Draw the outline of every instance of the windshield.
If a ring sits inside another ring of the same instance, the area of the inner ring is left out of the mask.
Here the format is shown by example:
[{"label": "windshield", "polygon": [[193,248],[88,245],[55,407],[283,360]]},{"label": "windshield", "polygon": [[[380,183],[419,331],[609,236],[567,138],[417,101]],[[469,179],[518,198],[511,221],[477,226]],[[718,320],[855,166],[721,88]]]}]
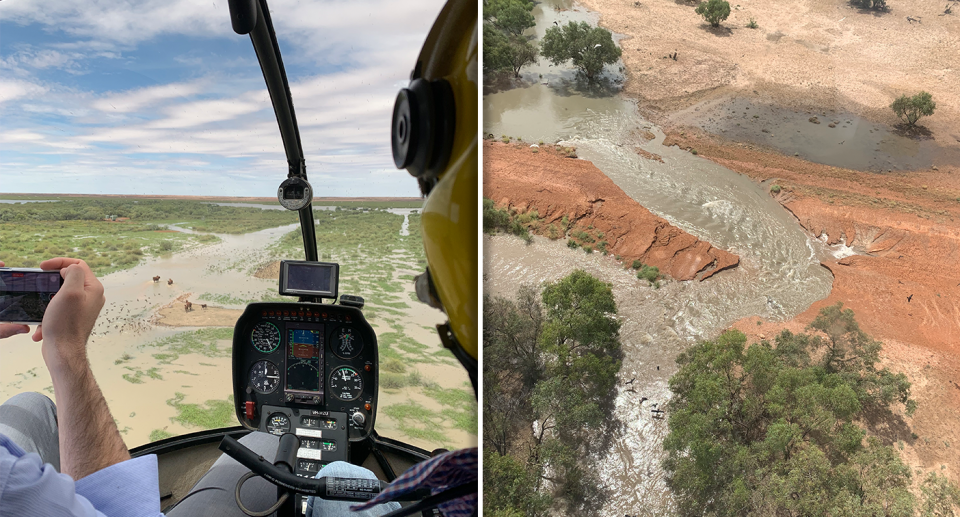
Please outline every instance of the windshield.
[{"label": "windshield", "polygon": [[[36,3],[10,0],[0,3],[0,175],[0,258],[10,267],[35,267],[44,259],[62,255],[84,258],[104,283],[107,300],[88,347],[92,367],[128,447],[196,431],[237,425],[232,398],[230,362],[233,326],[247,302],[294,300],[277,294],[278,260],[305,258],[297,214],[280,208],[274,193],[288,171],[277,123],[250,40],[231,31],[227,2]],[[443,2],[433,1],[399,4],[382,1],[321,3],[271,2],[272,15],[291,88],[310,181],[313,185],[319,259],[340,263],[340,294],[356,294],[367,300],[364,313],[379,337],[381,369],[377,429],[382,435],[429,449],[465,447],[476,443],[476,406],[466,373],[440,343],[433,326],[447,318],[416,300],[411,278],[425,267],[419,224],[420,197],[415,179],[393,166],[389,138],[391,109],[397,89],[406,85],[412,65]],[[0,402],[24,390],[54,394],[38,345],[23,335],[4,340],[0,349]]]}]

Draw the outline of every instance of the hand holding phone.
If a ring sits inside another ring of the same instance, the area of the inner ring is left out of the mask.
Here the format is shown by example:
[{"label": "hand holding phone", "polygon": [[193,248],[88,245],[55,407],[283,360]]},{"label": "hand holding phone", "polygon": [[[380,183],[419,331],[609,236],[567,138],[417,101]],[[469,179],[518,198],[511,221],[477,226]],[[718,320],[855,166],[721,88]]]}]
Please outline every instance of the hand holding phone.
[{"label": "hand holding phone", "polygon": [[54,373],[62,366],[86,364],[86,342],[96,323],[97,318],[105,302],[103,286],[86,263],[79,259],[61,257],[45,261],[40,265],[43,270],[59,270],[63,280],[63,285],[48,306],[41,325],[37,329],[32,338],[35,342],[43,340],[42,354],[49,369]]},{"label": "hand holding phone", "polygon": [[37,324],[42,322],[44,313],[48,305],[62,284],[63,280],[58,270],[50,271],[45,271],[41,269],[21,268],[8,268],[0,266],[0,322],[24,324]]},{"label": "hand holding phone", "polygon": [[[10,324],[0,323],[0,339],[2,339],[16,335],[29,332],[29,326],[22,324]],[[3,268],[5,265],[4,261],[0,261],[0,268]]]}]

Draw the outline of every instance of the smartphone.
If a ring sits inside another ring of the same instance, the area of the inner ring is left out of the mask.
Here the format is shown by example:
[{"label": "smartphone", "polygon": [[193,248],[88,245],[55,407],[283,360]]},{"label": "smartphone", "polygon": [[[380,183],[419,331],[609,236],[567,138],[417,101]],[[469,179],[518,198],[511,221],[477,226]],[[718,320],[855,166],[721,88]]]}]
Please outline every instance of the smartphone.
[{"label": "smartphone", "polygon": [[41,324],[46,307],[64,283],[59,270],[47,271],[29,268],[12,268],[2,267],[0,271],[0,322],[28,324]]}]

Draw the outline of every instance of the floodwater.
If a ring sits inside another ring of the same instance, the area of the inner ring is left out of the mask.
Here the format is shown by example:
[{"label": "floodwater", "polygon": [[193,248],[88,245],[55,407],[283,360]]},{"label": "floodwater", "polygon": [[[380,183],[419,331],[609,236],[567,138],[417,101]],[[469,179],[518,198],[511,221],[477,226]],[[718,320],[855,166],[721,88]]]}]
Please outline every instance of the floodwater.
[{"label": "floodwater", "polygon": [[0,204],[10,204],[31,203],[58,202],[60,200],[14,200],[0,199]]},{"label": "floodwater", "polygon": [[[673,505],[660,466],[663,458],[662,441],[667,432],[666,421],[652,417],[653,404],[663,405],[669,398],[668,379],[675,371],[675,356],[695,341],[712,338],[735,321],[755,314],[774,321],[792,318],[829,294],[833,278],[818,262],[841,251],[807,235],[792,217],[768,193],[766,187],[723,167],[679,149],[662,146],[665,134],[640,116],[634,103],[617,95],[602,96],[593,91],[575,92],[562,72],[531,85],[490,93],[484,97],[485,132],[498,138],[503,134],[528,141],[560,142],[576,147],[579,157],[590,161],[640,204],[688,232],[742,258],[739,268],[719,273],[705,282],[667,282],[658,290],[637,279],[611,257],[566,248],[565,242],[537,238],[529,245],[508,236],[485,237],[484,288],[488,293],[512,296],[518,285],[557,280],[579,267],[612,284],[623,326],[622,339],[625,354],[615,412],[619,426],[612,447],[597,461],[609,496],[600,513],[605,516],[652,515]],[[637,153],[638,148],[661,156],[664,163],[642,158]],[[649,130],[656,138],[647,142],[638,135]],[[538,20],[538,29],[553,21]]]},{"label": "floodwater", "polygon": [[[226,400],[232,393],[230,353],[218,358],[184,353],[171,364],[163,364],[153,356],[166,350],[140,346],[185,331],[196,331],[198,327],[168,327],[156,323],[159,310],[186,293],[195,304],[203,293],[229,296],[237,300],[258,299],[264,292],[277,290],[276,280],[255,278],[250,269],[270,259],[266,249],[299,225],[295,224],[241,235],[220,234],[221,243],[196,247],[174,254],[148,260],[133,268],[101,277],[107,300],[88,344],[88,354],[92,369],[128,446],[133,447],[149,442],[151,431],[160,429],[176,435],[200,430],[171,421],[178,411],[166,402],[182,392],[186,404],[202,404],[208,400]],[[26,334],[5,339],[0,349],[0,402],[21,391],[37,391],[53,397],[51,382],[40,352],[41,347]],[[380,434],[431,450],[439,444],[407,437],[400,432],[400,423],[393,421],[381,410],[391,404],[408,402],[412,399],[431,410],[440,411],[438,404],[415,390],[401,389],[390,393],[382,392],[377,428]],[[433,326],[445,319],[443,314],[422,304],[412,304],[403,311],[404,333],[433,352],[442,348]],[[459,365],[410,365],[420,370],[423,377],[438,383],[442,388],[462,388],[468,377]],[[443,428],[447,446],[463,447],[476,445],[476,436],[460,430]],[[392,331],[389,324],[371,318],[376,333]],[[135,384],[124,379],[123,374],[134,375],[140,370],[143,383]],[[405,282],[402,296],[407,299],[413,291],[412,282]],[[213,305],[239,309],[244,305],[207,301]],[[145,373],[155,366],[162,379],[151,378]],[[227,349],[233,344],[227,340],[218,342],[218,348]],[[411,274],[416,272],[399,268],[396,274]],[[161,282],[153,283],[152,276],[161,276]],[[167,279],[174,279],[173,285],[167,285]]]},{"label": "floodwater", "polygon": [[738,98],[733,100],[713,101],[691,108],[678,118],[713,133],[721,134],[726,138],[737,141],[746,141],[774,148],[788,155],[796,155],[808,161],[845,168],[876,172],[922,169],[960,161],[960,149],[941,147],[934,139],[906,136],[887,125],[872,122],[851,113],[831,110],[793,110],[763,103],[749,98]]}]

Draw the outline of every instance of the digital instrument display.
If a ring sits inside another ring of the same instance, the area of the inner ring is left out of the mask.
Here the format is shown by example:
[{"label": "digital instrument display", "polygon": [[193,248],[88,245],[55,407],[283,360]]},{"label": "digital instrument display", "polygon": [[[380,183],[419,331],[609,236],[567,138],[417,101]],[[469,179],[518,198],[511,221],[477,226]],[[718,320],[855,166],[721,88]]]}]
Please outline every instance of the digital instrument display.
[{"label": "digital instrument display", "polygon": [[286,384],[286,390],[315,393],[323,396],[323,380],[321,375],[323,362],[323,333],[322,328],[318,329],[303,329],[287,328]]},{"label": "digital instrument display", "polygon": [[335,429],[337,424],[335,419],[304,416],[301,419],[301,425],[307,428],[330,429]]},{"label": "digital instrument display", "polygon": [[38,323],[42,321],[45,309],[62,284],[62,278],[59,271],[23,270],[0,269],[0,321],[7,322]]},{"label": "digital instrument display", "polygon": [[311,296],[321,298],[337,298],[339,271],[339,264],[333,263],[282,260],[279,279],[280,283],[279,289],[280,294],[288,295]]}]

